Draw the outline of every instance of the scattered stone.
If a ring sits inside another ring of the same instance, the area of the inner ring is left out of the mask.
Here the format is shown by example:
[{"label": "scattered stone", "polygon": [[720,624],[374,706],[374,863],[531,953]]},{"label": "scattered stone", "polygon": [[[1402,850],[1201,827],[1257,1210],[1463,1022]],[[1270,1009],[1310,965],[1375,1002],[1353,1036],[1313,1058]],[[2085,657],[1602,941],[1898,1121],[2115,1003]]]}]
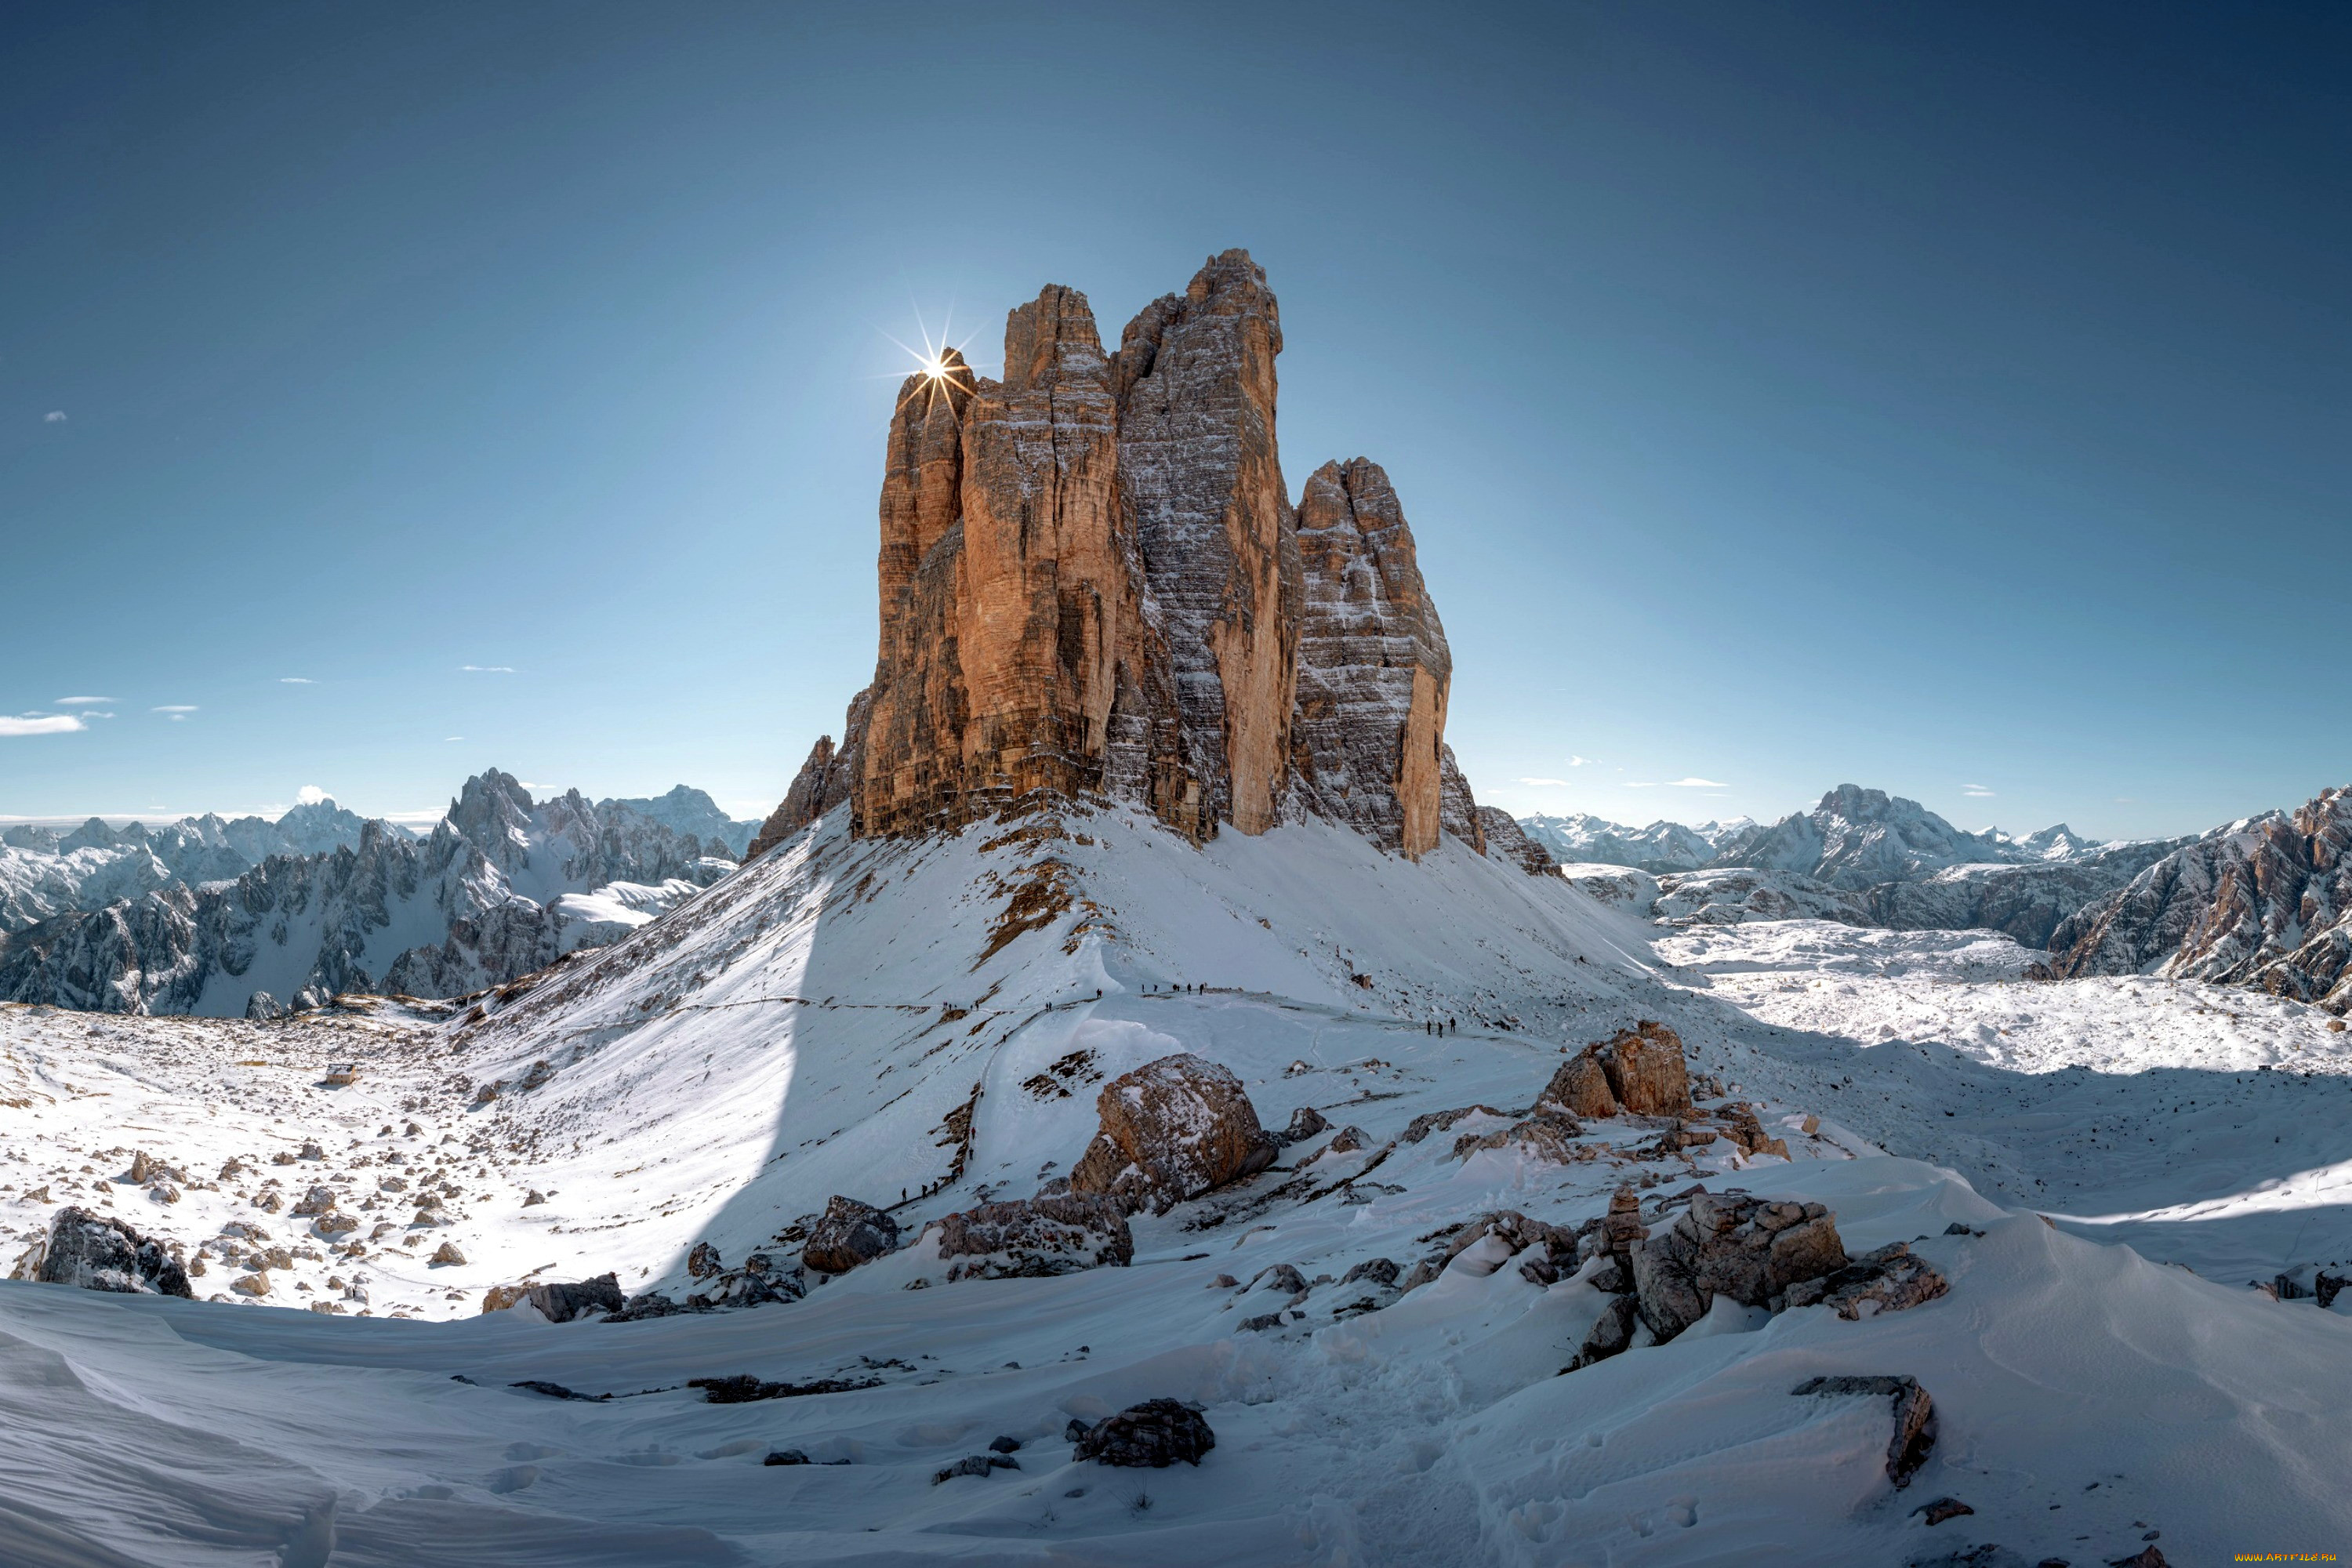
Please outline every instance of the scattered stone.
[{"label": "scattered stone", "polygon": [[429,1260],[431,1266],[464,1266],[468,1261],[462,1251],[452,1242],[445,1240],[439,1246]]},{"label": "scattered stone", "polygon": [[299,1154],[299,1159],[309,1161],[324,1161],[325,1153],[321,1146],[316,1141],[306,1141],[302,1146]]},{"label": "scattered stone", "polygon": [[1255,1315],[1243,1319],[1237,1325],[1237,1332],[1255,1332],[1279,1330],[1289,1321],[1286,1310],[1273,1312]]},{"label": "scattered stone", "polygon": [[992,1441],[989,1447],[992,1452],[1003,1454],[1011,1454],[1018,1451],[1023,1446],[1021,1440],[1008,1436],[999,1436]]},{"label": "scattered stone", "polygon": [[1208,1289],[1231,1289],[1238,1286],[1238,1280],[1231,1274],[1218,1273],[1209,1283]]},{"label": "scattered stone", "polygon": [[838,1194],[830,1198],[825,1213],[812,1231],[801,1255],[805,1266],[824,1274],[842,1274],[896,1249],[900,1229],[893,1217],[880,1209]]},{"label": "scattered stone", "polygon": [[1483,1114],[1507,1120],[1512,1114],[1484,1104],[1478,1104],[1422,1114],[1412,1119],[1401,1137],[1402,1142],[1408,1144],[1419,1143],[1433,1133],[1449,1131],[1455,1123],[1474,1114]]},{"label": "scattered stone", "polygon": [[2168,1561],[2160,1550],[2150,1544],[2138,1553],[2123,1559],[2110,1560],[2109,1568],[2168,1568]]},{"label": "scattered stone", "polygon": [[1295,1297],[1305,1294],[1308,1289],[1307,1281],[1295,1265],[1286,1262],[1270,1266],[1259,1271],[1249,1283],[1253,1290],[1263,1282],[1269,1289]]},{"label": "scattered stone", "polygon": [[1474,1152],[1517,1144],[1526,1146],[1534,1156],[1564,1164],[1579,1157],[1580,1147],[1570,1141],[1582,1135],[1583,1127],[1570,1117],[1556,1111],[1541,1111],[1509,1127],[1483,1134],[1465,1134],[1456,1140],[1453,1152],[1454,1158],[1465,1159]]},{"label": "scattered stone", "polygon": [[527,1300],[530,1293],[530,1287],[516,1284],[493,1287],[485,1292],[480,1310],[484,1313],[504,1310]]},{"label": "scattered stone", "polygon": [[762,1462],[763,1466],[803,1466],[811,1462],[807,1455],[803,1451],[795,1449],[788,1449],[768,1452]]},{"label": "scattered stone", "polygon": [[297,1216],[313,1216],[327,1214],[337,1205],[337,1194],[330,1186],[315,1184],[291,1208],[290,1213]]},{"label": "scattered stone", "polygon": [[1073,1458],[1127,1468],[1164,1468],[1180,1460],[1198,1466],[1202,1457],[1215,1446],[1214,1436],[1197,1405],[1170,1398],[1155,1398],[1112,1415],[1075,1436]]},{"label": "scattered stone", "polygon": [[330,1239],[354,1232],[360,1227],[360,1220],[352,1215],[336,1213],[320,1215],[312,1229],[322,1237]]},{"label": "scattered stone", "polygon": [[[1536,1283],[1548,1284],[1576,1268],[1580,1247],[1575,1232],[1531,1218],[1517,1211],[1496,1211],[1483,1215],[1459,1231],[1448,1245],[1444,1261],[1448,1264],[1489,1236],[1500,1238],[1524,1264],[1539,1264],[1535,1274],[1522,1274]],[[1532,1257],[1523,1256],[1536,1248]]]},{"label": "scattered stone", "polygon": [[1926,1524],[1931,1528],[1954,1518],[1974,1514],[1973,1508],[1955,1498],[1946,1497],[1934,1500],[1913,1510],[1914,1515],[1924,1516]]},{"label": "scattered stone", "polygon": [[544,1205],[549,1201],[546,1195],[536,1190],[530,1190],[525,1199],[522,1206],[535,1206]]},{"label": "scattered stone", "polygon": [[47,1234],[28,1249],[12,1277],[116,1293],[164,1295],[194,1299],[185,1270],[160,1238],[146,1238],[120,1220],[68,1205],[56,1211]]},{"label": "scattered stone", "polygon": [[1071,1192],[1115,1196],[1130,1211],[1145,1206],[1162,1214],[1176,1204],[1258,1173],[1273,1162],[1279,1146],[1264,1131],[1239,1079],[1227,1068],[1194,1055],[1181,1054],[1158,1059],[1108,1082],[1097,1098],[1101,1130],[1070,1173]]},{"label": "scattered stone", "polygon": [[269,1293],[270,1282],[265,1271],[255,1271],[239,1277],[232,1281],[230,1289],[236,1293],[254,1298],[265,1297]]},{"label": "scattered stone", "polygon": [[1927,1392],[1910,1375],[1816,1376],[1790,1391],[1794,1396],[1891,1395],[1895,1428],[1886,1451],[1885,1471],[1895,1489],[1905,1488],[1929,1457],[1937,1433],[1932,1401]]},{"label": "scattered stone", "polygon": [[1377,1257],[1361,1261],[1351,1267],[1340,1279],[1341,1285],[1353,1283],[1360,1279],[1368,1279],[1378,1286],[1391,1287],[1395,1285],[1402,1271],[1398,1264],[1389,1258]]},{"label": "scattered stone", "polygon": [[949,1279],[1052,1277],[1103,1266],[1128,1267],[1133,1259],[1133,1241],[1125,1206],[1116,1198],[1092,1194],[1070,1193],[990,1204],[944,1216],[937,1225],[936,1242],[940,1258],[951,1260]]},{"label": "scattered stone", "polygon": [[723,1271],[721,1256],[713,1245],[707,1240],[697,1242],[689,1253],[687,1264],[688,1277],[698,1279],[710,1278]]},{"label": "scattered stone", "polygon": [[608,1402],[614,1396],[609,1392],[594,1395],[581,1394],[560,1384],[543,1380],[523,1380],[512,1383],[509,1386],[528,1390],[546,1396],[563,1400],[587,1402]]},{"label": "scattered stone", "polygon": [[939,1485],[953,1479],[970,1476],[985,1476],[997,1469],[1021,1469],[1019,1463],[1006,1454],[992,1453],[968,1457],[934,1473],[932,1485]]},{"label": "scattered stone", "polygon": [[1341,1129],[1332,1139],[1324,1152],[1328,1153],[1340,1153],[1362,1151],[1370,1145],[1370,1138],[1359,1127],[1350,1125]]}]

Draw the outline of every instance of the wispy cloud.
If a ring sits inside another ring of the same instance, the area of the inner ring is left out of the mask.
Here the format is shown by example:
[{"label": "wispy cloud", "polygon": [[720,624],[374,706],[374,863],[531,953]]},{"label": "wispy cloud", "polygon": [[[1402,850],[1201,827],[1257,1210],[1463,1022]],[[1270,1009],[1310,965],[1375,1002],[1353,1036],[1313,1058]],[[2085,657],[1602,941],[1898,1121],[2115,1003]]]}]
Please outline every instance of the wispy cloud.
[{"label": "wispy cloud", "polygon": [[498,666],[483,666],[468,664],[459,667],[461,671],[479,673],[516,673],[514,667]]},{"label": "wispy cloud", "polygon": [[1591,764],[1592,760],[1572,753],[1568,760],[1568,766],[1574,768]]},{"label": "wispy cloud", "polygon": [[1688,776],[1681,779],[1668,782],[1667,787],[1718,789],[1727,789],[1730,787],[1727,784],[1717,781],[1711,781],[1695,776]]},{"label": "wispy cloud", "polygon": [[78,731],[87,728],[80,716],[68,714],[43,715],[0,716],[0,737],[9,737]]},{"label": "wispy cloud", "polygon": [[184,721],[189,714],[199,710],[199,705],[176,704],[155,706],[151,711],[166,716],[171,721]]},{"label": "wispy cloud", "polygon": [[445,742],[454,742],[465,741],[465,737],[454,735],[452,736],[445,737]]},{"label": "wispy cloud", "polygon": [[1989,798],[1994,796],[1995,793],[1980,784],[1968,784],[1963,786],[1963,795],[1972,798]]},{"label": "wispy cloud", "polygon": [[1570,781],[1563,779],[1537,777],[1522,777],[1516,781],[1525,785],[1538,787],[1570,787]]},{"label": "wispy cloud", "polygon": [[54,705],[59,707],[91,706],[117,702],[119,699],[102,696],[70,696],[57,700]]},{"label": "wispy cloud", "polygon": [[63,410],[53,410],[47,413],[44,416],[44,422],[50,423],[61,423],[66,422],[68,417]]},{"label": "wispy cloud", "polygon": [[309,678],[289,677],[288,678],[278,678],[278,683],[305,685],[317,684],[315,680]]}]

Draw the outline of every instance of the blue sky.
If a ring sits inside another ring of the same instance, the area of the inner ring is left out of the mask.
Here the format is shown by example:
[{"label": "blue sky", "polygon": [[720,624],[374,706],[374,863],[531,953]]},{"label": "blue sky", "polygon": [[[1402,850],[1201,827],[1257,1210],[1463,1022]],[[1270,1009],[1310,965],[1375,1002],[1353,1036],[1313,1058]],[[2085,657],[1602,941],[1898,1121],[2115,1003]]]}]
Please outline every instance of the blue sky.
[{"label": "blue sky", "polygon": [[838,7],[503,5],[14,7],[0,33],[0,816],[262,809],[316,786],[368,813],[429,812],[485,765],[604,795],[700,784],[742,816],[763,812],[871,671],[881,437],[906,341],[950,318],[992,361],[1004,310],[1052,279],[1087,289],[1108,334],[1223,246],[1250,247],[1282,298],[1285,473],[1369,454],[1396,479],[1456,655],[1451,737],[1484,799],[1630,819],[1782,814],[1848,779],[1916,796],[1962,824],[2188,832],[2352,778],[2338,669],[2347,565],[2350,21],[2338,7],[1790,5]]}]

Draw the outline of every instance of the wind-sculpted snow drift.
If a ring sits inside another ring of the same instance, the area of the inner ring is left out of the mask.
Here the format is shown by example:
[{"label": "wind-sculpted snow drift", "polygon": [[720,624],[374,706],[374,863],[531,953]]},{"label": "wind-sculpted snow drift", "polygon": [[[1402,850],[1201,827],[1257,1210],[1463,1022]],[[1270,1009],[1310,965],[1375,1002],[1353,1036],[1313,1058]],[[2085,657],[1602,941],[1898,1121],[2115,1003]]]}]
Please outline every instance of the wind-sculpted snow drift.
[{"label": "wind-sculpted snow drift", "polygon": [[[2273,997],[2257,1026],[2149,1000],[2129,982],[2064,987],[2085,1014],[2044,1008],[2014,943],[1791,921],[1663,930],[1589,896],[1482,816],[1444,743],[1436,623],[1396,517],[1363,467],[1332,472],[1360,539],[1296,550],[1272,448],[1273,301],[1254,265],[1229,252],[1102,353],[1079,296],[1051,289],[1013,317],[1003,384],[958,379],[890,432],[881,658],[838,747],[822,742],[748,863],[613,943],[456,1005],[356,999],[267,1023],[0,1008],[0,1095],[29,1131],[0,1142],[0,1207],[30,1273],[57,1208],[136,1207],[141,1246],[179,1263],[199,1301],[0,1282],[0,1536],[53,1562],[1355,1565],[2108,1561],[2161,1546],[2203,1562],[2264,1532],[2323,1542],[2352,1530],[2352,1339],[2317,1284],[2351,1242],[2318,1158],[2351,1047]],[[2220,1106],[2231,1159],[2182,1164],[2137,1135],[2183,1089]],[[2292,1253],[2268,1295],[2083,1238],[2126,1217],[2151,1257]],[[2224,1213],[2189,1226],[2150,1213],[2220,1182]],[[2045,1182],[2088,1215],[2044,1220]],[[2000,1017],[1944,1041],[1937,1019]]]}]

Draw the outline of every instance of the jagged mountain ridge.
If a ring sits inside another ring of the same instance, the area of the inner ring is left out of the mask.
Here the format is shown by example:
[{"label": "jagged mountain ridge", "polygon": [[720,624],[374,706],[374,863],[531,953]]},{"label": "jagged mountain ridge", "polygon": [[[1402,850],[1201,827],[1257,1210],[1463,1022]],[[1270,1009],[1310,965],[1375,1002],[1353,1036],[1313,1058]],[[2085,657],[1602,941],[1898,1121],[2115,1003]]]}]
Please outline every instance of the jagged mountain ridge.
[{"label": "jagged mountain ridge", "polygon": [[[422,838],[383,821],[363,821],[356,841],[318,853],[274,853],[233,878],[194,884],[173,879],[87,910],[64,910],[0,939],[0,998],[104,1011],[246,1016],[316,1004],[339,992],[381,990],[426,996],[456,995],[536,970],[579,948],[612,942],[733,868],[723,845],[680,833],[619,800],[593,805],[576,790],[536,802],[514,777],[494,769],[468,780],[430,834]],[[163,862],[136,844],[72,851],[72,857],[142,856],[156,869]],[[296,833],[335,827],[331,803],[295,823]],[[698,803],[674,791],[660,799],[692,811]]]},{"label": "jagged mountain ridge", "polygon": [[1536,815],[1517,819],[1521,828],[1561,862],[1627,866],[1651,872],[1694,870],[1714,860],[1724,843],[1757,826],[1747,817],[1693,826],[1661,819],[1641,827],[1612,822],[1590,814],[1574,813],[1564,816]]},{"label": "jagged mountain ridge", "polygon": [[2300,807],[2234,821],[2175,848],[2115,891],[2073,913],[2053,934],[2051,971],[2059,977],[2151,973],[2252,986],[2342,1014],[2352,1011],[2352,787],[2330,787]]},{"label": "jagged mountain ridge", "polygon": [[[1633,831],[1594,817],[1535,818],[1557,842],[1572,843],[1602,865],[1626,864],[1599,853],[1659,847],[1666,852],[1633,867],[1660,877],[1653,890],[1607,876],[1579,876],[1579,881],[1613,902],[1636,898],[1659,921],[1705,924],[1801,918],[1897,930],[1996,930],[2041,949],[2078,909],[2110,893],[2183,843],[2182,839],[2094,843],[2062,824],[2017,838],[1994,829],[1969,834],[1916,802],[1847,784],[1826,793],[1813,811],[1790,815],[1768,826],[1743,822],[1689,829],[1668,822]],[[1682,863],[1701,846],[1712,853],[1695,864]]]}]

